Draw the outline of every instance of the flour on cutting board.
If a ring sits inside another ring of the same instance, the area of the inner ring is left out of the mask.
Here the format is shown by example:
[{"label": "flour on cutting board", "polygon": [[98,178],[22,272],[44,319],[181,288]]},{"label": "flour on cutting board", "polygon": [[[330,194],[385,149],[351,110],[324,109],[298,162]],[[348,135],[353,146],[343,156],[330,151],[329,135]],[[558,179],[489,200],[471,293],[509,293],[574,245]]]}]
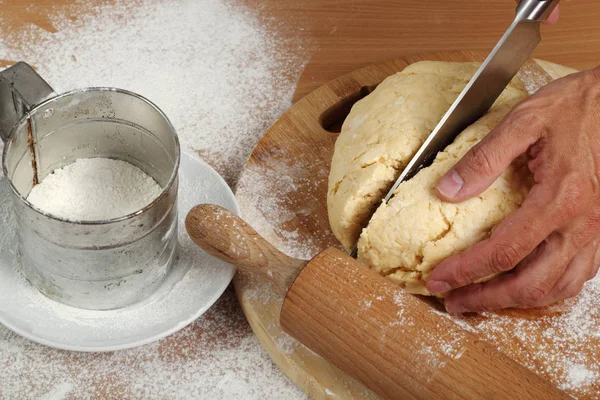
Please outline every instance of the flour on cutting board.
[{"label": "flour on cutting board", "polygon": [[[534,319],[518,319],[494,313],[486,313],[482,321],[474,325],[461,318],[431,310],[452,320],[465,330],[475,333],[510,356],[514,355],[499,332],[508,333],[516,340],[531,343],[532,335],[541,332],[548,341],[538,341],[533,349],[527,352],[523,365],[541,375],[575,398],[593,396],[600,381],[600,363],[588,356],[600,353],[600,349],[587,349],[588,339],[600,337],[600,275],[586,285],[583,291],[577,298],[569,300],[551,309],[548,314]],[[284,198],[291,192],[304,192],[307,188],[304,176],[297,171],[303,167],[295,160],[287,159],[285,154],[280,154],[270,168],[255,167],[246,171],[238,189],[244,196],[238,196],[243,216],[257,231],[282,251],[291,256],[308,259],[320,251],[319,238],[303,238],[295,231],[284,228],[296,214],[291,206],[274,203],[272,198]],[[441,327],[437,331],[428,333],[439,345],[445,357],[440,357],[438,352],[424,346],[416,356],[420,363],[433,369],[442,368],[449,359],[458,359],[465,353],[461,335],[449,336]],[[244,296],[248,300],[262,304],[280,301],[277,294],[266,285],[245,292]],[[519,74],[530,93],[535,92],[546,79],[534,71],[527,70]],[[396,320],[389,324],[391,328],[401,330],[405,323],[410,323],[400,311]],[[280,350],[285,353],[297,348],[287,342]],[[375,299],[365,299],[363,312],[367,312]],[[402,304],[402,295],[394,298],[398,305]],[[260,193],[271,193],[263,200]],[[314,186],[314,181],[327,178],[317,177],[311,181]],[[297,210],[302,213],[311,210]],[[303,346],[297,342],[295,346]]]},{"label": "flour on cutting board", "polygon": [[542,315],[532,319],[521,319],[515,324],[514,318],[497,313],[484,313],[482,321],[472,327],[490,342],[504,351],[510,356],[512,351],[502,343],[500,332],[511,332],[513,337],[518,341],[526,342],[530,345],[534,344],[525,362],[525,366],[547,378],[574,397],[593,395],[600,381],[600,364],[596,358],[600,351],[598,347],[598,338],[600,334],[600,275],[586,284],[580,295],[551,307]]},{"label": "flour on cutting board", "polygon": [[[25,61],[33,65],[57,92],[89,86],[114,86],[137,92],[157,104],[172,121],[184,148],[197,149],[231,184],[235,182],[255,144],[268,128],[291,103],[297,79],[310,55],[310,49],[303,48],[307,35],[284,26],[267,16],[260,16],[236,0],[98,0],[93,2],[80,1],[57,7],[46,16],[57,32],[48,32],[31,24],[18,31],[4,31],[0,37],[0,58]],[[201,318],[184,330],[159,342],[136,349],[104,354],[83,354],[53,350],[26,340],[0,326],[0,399],[27,398],[84,398],[123,399],[205,398],[258,399],[271,398],[304,399],[305,395],[283,375],[259,345],[231,292],[227,293]],[[63,311],[65,319],[75,310]]]}]

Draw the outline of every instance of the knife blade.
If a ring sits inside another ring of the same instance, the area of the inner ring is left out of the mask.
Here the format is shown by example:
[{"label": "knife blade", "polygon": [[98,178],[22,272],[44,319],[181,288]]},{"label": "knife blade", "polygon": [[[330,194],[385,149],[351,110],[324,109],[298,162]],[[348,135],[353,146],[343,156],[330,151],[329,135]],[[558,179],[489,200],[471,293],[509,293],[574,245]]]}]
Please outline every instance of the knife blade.
[{"label": "knife blade", "polygon": [[[412,178],[423,168],[431,164],[438,153],[446,148],[467,127],[486,114],[500,95],[524,64],[541,41],[540,25],[547,19],[558,4],[560,0],[522,0],[517,7],[515,19],[470,81],[404,169],[383,200],[386,204],[392,197],[401,183]],[[357,245],[350,254],[357,258]]]}]

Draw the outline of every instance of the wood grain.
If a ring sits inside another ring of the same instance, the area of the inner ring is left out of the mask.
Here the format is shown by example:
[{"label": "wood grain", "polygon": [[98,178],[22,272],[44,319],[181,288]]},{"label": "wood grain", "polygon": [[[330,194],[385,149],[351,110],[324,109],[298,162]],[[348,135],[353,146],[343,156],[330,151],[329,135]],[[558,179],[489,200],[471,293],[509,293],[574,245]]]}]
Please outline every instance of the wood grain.
[{"label": "wood grain", "polygon": [[[239,183],[237,196],[244,208],[253,215],[260,215],[272,224],[271,228],[262,226],[259,233],[279,241],[280,246],[295,249],[309,247],[314,250],[313,255],[327,248],[340,246],[329,229],[326,203],[327,179],[337,130],[351,104],[366,94],[387,76],[416,61],[427,59],[454,61],[482,61],[486,54],[469,52],[437,52],[410,56],[366,67],[341,77],[320,88],[295,104],[267,133],[255,150]],[[289,343],[284,349],[280,342],[288,340],[273,318],[272,307],[280,307],[282,298],[270,295],[269,285],[240,273],[234,280],[237,293],[244,312],[262,344],[280,367],[314,399],[328,399],[332,391],[340,399],[375,398],[373,394],[366,391],[354,380],[334,366],[320,363],[318,369],[314,367],[320,358],[298,343]],[[532,329],[523,334],[522,326],[523,319],[538,320],[554,312],[550,310],[531,310],[499,313],[506,321],[500,329],[490,331],[479,337],[488,340],[512,359],[533,369],[544,378],[558,385],[555,373],[565,366],[549,365],[550,361],[537,358],[535,352],[539,347],[559,346],[562,341],[569,341],[568,337],[545,337],[543,331],[549,327],[541,319],[538,325],[541,330]],[[521,75],[529,86],[536,87],[575,71],[556,64],[540,61],[530,61]],[[581,345],[588,348],[586,355],[588,362],[594,362],[600,344],[600,340]],[[582,399],[592,399],[599,388],[600,382],[596,382],[590,392],[578,392],[576,388],[571,388],[571,393]],[[487,317],[469,316],[462,321],[469,326],[476,327],[485,323]],[[266,191],[258,202],[254,189],[258,182],[273,190]],[[277,180],[283,177],[291,182],[290,189],[280,190]],[[273,211],[273,204],[278,204],[286,218],[278,218]],[[257,286],[263,295],[258,302],[255,297]],[[271,205],[262,209],[261,203]]]},{"label": "wood grain", "polygon": [[[261,275],[275,284],[280,294],[286,295],[280,314],[281,328],[305,345],[372,389],[386,399],[478,399],[483,397],[506,398],[524,397],[533,399],[568,398],[565,394],[457,325],[424,301],[401,290],[398,286],[337,249],[327,249],[308,263],[288,257],[276,250],[238,217],[219,206],[205,204],[194,207],[186,217],[186,228],[194,242],[206,251],[224,261],[240,266],[244,271]],[[503,381],[510,381],[513,385],[506,385]]]},{"label": "wood grain", "polygon": [[270,244],[244,221],[220,206],[208,204],[202,204],[194,207],[186,216],[185,227],[191,239],[199,246],[210,254],[228,263],[240,266],[249,272],[259,275],[273,283],[279,294],[285,296],[299,273],[306,265],[306,261],[294,259],[285,255]]},{"label": "wood grain", "polygon": [[[514,7],[511,0],[446,0],[442,2],[428,2],[420,0],[239,0],[247,5],[250,11],[261,15],[285,35],[298,39],[299,47],[310,54],[295,95],[296,100],[335,78],[364,66],[417,52],[455,50],[489,51],[506,27],[506,19]],[[313,398],[332,398],[332,393],[341,398],[373,399],[375,395],[314,353],[284,336],[270,318],[281,305],[281,301],[269,286],[245,274],[237,274],[236,284],[247,317],[262,343],[281,368]],[[595,0],[562,1],[562,16],[559,25],[544,29],[544,41],[536,52],[536,56],[581,69],[592,67],[599,63],[598,50],[600,46],[597,23],[600,19],[600,4]],[[25,30],[32,24],[50,32],[56,30],[51,21],[51,16],[66,12],[69,18],[76,19],[90,12],[95,5],[109,3],[113,0],[89,0],[78,2],[67,0],[4,0],[1,4],[0,33],[6,38]],[[299,218],[275,224],[282,233],[294,232],[310,245],[312,239],[326,245],[335,244],[326,232],[319,228],[326,220],[317,225],[316,232],[305,236],[306,230],[296,231]],[[306,198],[315,196],[320,203],[319,188],[323,177],[320,171],[328,169],[328,159],[318,158],[316,167],[291,176],[299,185],[315,173],[316,189],[303,184]],[[181,349],[182,356],[172,356],[174,361],[183,360],[189,349],[199,347],[197,343],[175,335],[160,343],[166,353],[172,349]],[[268,151],[269,146],[262,146],[255,155],[249,168],[256,168],[258,156],[283,163],[282,174],[289,173],[285,158]],[[214,315],[226,321],[235,321],[235,327],[241,324],[232,304],[228,308],[214,310]],[[99,374],[92,388],[104,388],[114,396],[117,390],[112,388],[110,380]],[[68,369],[73,364],[92,372],[93,359],[87,364],[73,354],[73,361],[65,363]],[[227,344],[228,332],[211,339],[217,348]],[[324,149],[317,148],[320,157],[327,156],[327,146],[333,145],[335,134],[323,142]],[[300,203],[289,203],[289,211],[301,214],[305,210]],[[260,289],[260,296],[250,300],[251,288]],[[131,368],[136,368],[136,360],[132,358],[123,362]],[[19,60],[0,60],[0,66],[7,66]],[[273,142],[278,149],[279,142],[267,136],[264,143]],[[288,140],[294,140],[296,132],[290,128]],[[555,78],[565,72],[560,67],[556,67]],[[127,399],[127,388],[118,388],[119,392]],[[281,201],[298,201],[303,199],[292,196]],[[311,162],[311,157],[305,157],[302,162]],[[210,351],[204,349],[206,358],[210,357]],[[183,333],[191,332],[195,327],[189,327]],[[313,375],[306,371],[323,371]],[[272,197],[264,200],[277,201]],[[25,384],[25,380],[14,384]]]},{"label": "wood grain", "polygon": [[337,249],[328,249],[316,256],[299,275],[285,299],[281,312],[281,325],[284,330],[352,376],[357,378],[385,399],[479,399],[483,398],[524,399],[565,399],[569,397],[470,333],[463,330],[424,301],[403,291],[395,284],[379,275]]},{"label": "wood grain", "polygon": [[[297,100],[337,77],[366,65],[421,52],[452,51],[489,51],[504,32],[515,9],[514,0],[447,0],[435,3],[419,0],[237,0],[273,24],[282,34],[298,38],[299,48],[310,53],[310,59],[298,83],[295,98]],[[544,27],[544,40],[535,52],[535,57],[546,59],[581,70],[600,65],[600,57],[597,50],[600,46],[597,24],[600,19],[600,4],[595,0],[561,1],[561,19],[557,25]],[[0,32],[7,36],[32,24],[50,32],[57,31],[51,22],[51,16],[65,11],[74,20],[84,13],[89,13],[95,5],[110,3],[114,0],[88,0],[84,2],[75,2],[68,0],[5,0],[1,5],[3,17],[0,23]]]},{"label": "wood grain", "polygon": [[[276,16],[291,32],[312,38],[314,52],[300,80],[295,98],[299,99],[331,80],[366,65],[383,62],[391,59],[405,57],[415,53],[464,50],[489,52],[505,30],[514,14],[515,0],[448,0],[435,2],[419,0],[243,0],[252,8],[260,11],[266,16]],[[600,46],[597,24],[600,19],[600,4],[595,0],[561,1],[561,18],[557,25],[543,27],[544,40],[533,55],[537,58],[546,59],[581,70],[600,65],[598,50]]]}]

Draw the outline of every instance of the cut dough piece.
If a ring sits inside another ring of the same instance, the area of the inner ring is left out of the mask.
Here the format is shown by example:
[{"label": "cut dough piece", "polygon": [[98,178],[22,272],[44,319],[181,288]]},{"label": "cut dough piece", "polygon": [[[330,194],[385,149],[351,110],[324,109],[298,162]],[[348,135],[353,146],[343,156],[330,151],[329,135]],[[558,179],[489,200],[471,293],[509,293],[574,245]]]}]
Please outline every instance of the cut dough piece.
[{"label": "cut dough piece", "polygon": [[412,293],[431,295],[424,286],[428,275],[439,262],[451,255],[462,251],[479,241],[488,238],[494,228],[510,213],[520,207],[533,183],[525,158],[518,158],[491,187],[479,196],[459,204],[451,204],[440,201],[435,194],[435,184],[467,151],[499,123],[515,104],[527,95],[524,88],[514,81],[506,90],[489,113],[464,131],[445,151],[439,154],[431,166],[421,171],[412,179],[400,185],[390,203],[381,205],[360,237],[358,259],[383,275],[399,283]]},{"label": "cut dough piece", "polygon": [[336,143],[329,179],[328,200],[328,210],[331,230],[348,251],[357,243],[362,228],[366,225],[369,217],[403,169],[477,70],[478,63],[453,63],[426,61],[413,64],[382,82],[373,93],[355,104],[345,122]]}]

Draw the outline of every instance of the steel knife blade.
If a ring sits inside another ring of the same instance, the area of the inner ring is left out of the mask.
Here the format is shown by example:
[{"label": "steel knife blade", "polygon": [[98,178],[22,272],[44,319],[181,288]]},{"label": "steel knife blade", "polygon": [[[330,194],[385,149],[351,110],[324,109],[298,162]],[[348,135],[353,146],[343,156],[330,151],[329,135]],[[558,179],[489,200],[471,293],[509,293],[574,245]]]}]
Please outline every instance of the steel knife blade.
[{"label": "steel knife blade", "polygon": [[[383,201],[387,203],[401,183],[411,178],[423,168],[431,164],[438,153],[443,150],[467,127],[486,114],[500,95],[530,56],[541,40],[540,25],[547,19],[558,4],[560,0],[522,0],[518,5],[515,19],[490,54],[426,140],[407,165],[387,194]],[[357,247],[351,253],[352,257],[357,257]]]}]

